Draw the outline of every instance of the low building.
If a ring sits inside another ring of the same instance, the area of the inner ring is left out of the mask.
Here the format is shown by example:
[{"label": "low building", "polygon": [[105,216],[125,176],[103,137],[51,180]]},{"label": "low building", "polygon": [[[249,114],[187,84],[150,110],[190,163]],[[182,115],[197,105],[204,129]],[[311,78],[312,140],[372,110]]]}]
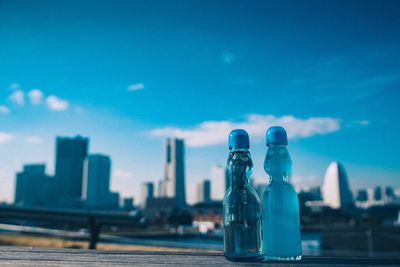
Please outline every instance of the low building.
[{"label": "low building", "polygon": [[18,206],[25,207],[53,207],[55,200],[56,196],[54,192],[56,188],[56,180],[52,177],[46,175],[45,170],[45,164],[32,164],[23,166],[23,171],[16,174],[16,178],[15,197],[14,204]]},{"label": "low building", "polygon": [[134,209],[134,200],[131,196],[130,198],[123,198],[123,201],[122,206],[123,210],[129,211]]},{"label": "low building", "polygon": [[209,202],[206,202],[194,204],[191,209],[193,214],[193,221],[196,222],[211,222],[215,225],[222,225],[222,201],[213,201]]}]

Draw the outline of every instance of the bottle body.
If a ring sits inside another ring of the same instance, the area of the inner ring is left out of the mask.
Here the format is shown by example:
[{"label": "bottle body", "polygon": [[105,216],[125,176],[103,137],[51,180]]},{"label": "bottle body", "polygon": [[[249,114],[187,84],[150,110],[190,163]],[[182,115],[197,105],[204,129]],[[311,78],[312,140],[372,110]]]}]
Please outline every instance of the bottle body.
[{"label": "bottle body", "polygon": [[262,255],[261,246],[261,216],[260,201],[256,191],[249,185],[248,180],[252,166],[250,154],[247,150],[231,151],[228,160],[228,173],[230,180],[230,186],[225,194],[223,202],[223,225],[224,247],[224,254],[227,259],[233,261],[255,261],[260,259]]},{"label": "bottle body", "polygon": [[302,252],[301,246],[300,225],[299,203],[297,194],[288,179],[291,172],[291,159],[285,145],[271,145],[268,150],[266,155],[264,167],[269,176],[269,183],[262,196],[263,239],[263,252],[265,260],[300,260]]}]

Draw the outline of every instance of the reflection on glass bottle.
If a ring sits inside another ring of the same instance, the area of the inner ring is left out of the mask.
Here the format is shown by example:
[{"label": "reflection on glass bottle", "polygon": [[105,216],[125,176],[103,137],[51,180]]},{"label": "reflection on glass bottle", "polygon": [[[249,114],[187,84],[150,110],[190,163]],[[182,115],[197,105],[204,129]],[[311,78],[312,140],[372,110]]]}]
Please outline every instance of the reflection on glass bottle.
[{"label": "reflection on glass bottle", "polygon": [[249,185],[249,178],[253,165],[249,150],[249,137],[246,131],[241,129],[236,129],[231,132],[229,136],[229,147],[230,151],[227,163],[228,174],[230,179],[230,186],[227,190],[223,202],[223,223],[224,245],[224,254],[227,259],[233,261],[253,261],[258,260],[262,257],[261,248],[261,218],[260,201],[256,191]]},{"label": "reflection on glass bottle", "polygon": [[297,194],[289,181],[289,176],[291,172],[292,162],[287,147],[287,134],[283,127],[276,126],[268,129],[266,139],[268,149],[265,157],[264,168],[269,176],[269,183],[264,192],[262,198],[263,239],[263,251],[265,260],[287,260],[291,261],[300,260],[302,255],[300,231],[299,203]]}]

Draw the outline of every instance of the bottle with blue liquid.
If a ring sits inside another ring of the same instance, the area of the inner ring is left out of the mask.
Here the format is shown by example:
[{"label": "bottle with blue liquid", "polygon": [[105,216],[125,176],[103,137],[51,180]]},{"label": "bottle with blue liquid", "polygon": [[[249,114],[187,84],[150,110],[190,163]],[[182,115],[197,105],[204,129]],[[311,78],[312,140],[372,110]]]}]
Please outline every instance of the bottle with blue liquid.
[{"label": "bottle with blue liquid", "polygon": [[249,151],[250,144],[248,135],[246,131],[241,129],[236,129],[231,132],[229,136],[229,147],[230,151],[227,163],[227,171],[230,181],[230,185],[225,194],[223,202],[223,226],[224,248],[224,254],[226,258],[231,261],[256,261],[262,259],[261,240],[261,216],[260,201],[256,192],[249,183],[249,179],[253,167],[253,163]]},{"label": "bottle with blue liquid", "polygon": [[275,126],[268,129],[266,136],[266,144],[268,148],[265,158],[264,168],[269,177],[269,183],[265,189],[262,198],[263,239],[263,252],[265,260],[288,261],[293,261],[300,260],[302,256],[300,229],[299,203],[297,194],[289,181],[289,177],[291,173],[292,162],[287,147],[287,133],[283,127]]}]

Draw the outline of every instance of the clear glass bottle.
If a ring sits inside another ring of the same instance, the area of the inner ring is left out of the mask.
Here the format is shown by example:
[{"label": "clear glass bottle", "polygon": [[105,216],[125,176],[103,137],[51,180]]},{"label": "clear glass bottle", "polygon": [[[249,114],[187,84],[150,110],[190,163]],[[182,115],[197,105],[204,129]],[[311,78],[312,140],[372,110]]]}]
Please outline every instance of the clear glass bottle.
[{"label": "clear glass bottle", "polygon": [[266,136],[266,140],[268,149],[265,157],[264,168],[269,177],[269,184],[265,189],[262,198],[263,240],[263,252],[265,260],[282,260],[293,261],[300,260],[302,254],[300,230],[299,204],[297,194],[289,181],[289,177],[291,173],[292,162],[287,147],[287,135],[285,129],[279,126],[275,126],[268,129]]},{"label": "clear glass bottle", "polygon": [[230,151],[227,163],[227,171],[230,181],[230,185],[225,194],[223,202],[223,225],[224,247],[224,254],[226,258],[231,261],[256,261],[262,259],[261,240],[261,216],[260,201],[256,191],[249,185],[249,179],[252,170],[253,164],[249,151],[249,137],[246,131],[241,129],[236,129],[231,132],[229,136],[229,147]]}]

